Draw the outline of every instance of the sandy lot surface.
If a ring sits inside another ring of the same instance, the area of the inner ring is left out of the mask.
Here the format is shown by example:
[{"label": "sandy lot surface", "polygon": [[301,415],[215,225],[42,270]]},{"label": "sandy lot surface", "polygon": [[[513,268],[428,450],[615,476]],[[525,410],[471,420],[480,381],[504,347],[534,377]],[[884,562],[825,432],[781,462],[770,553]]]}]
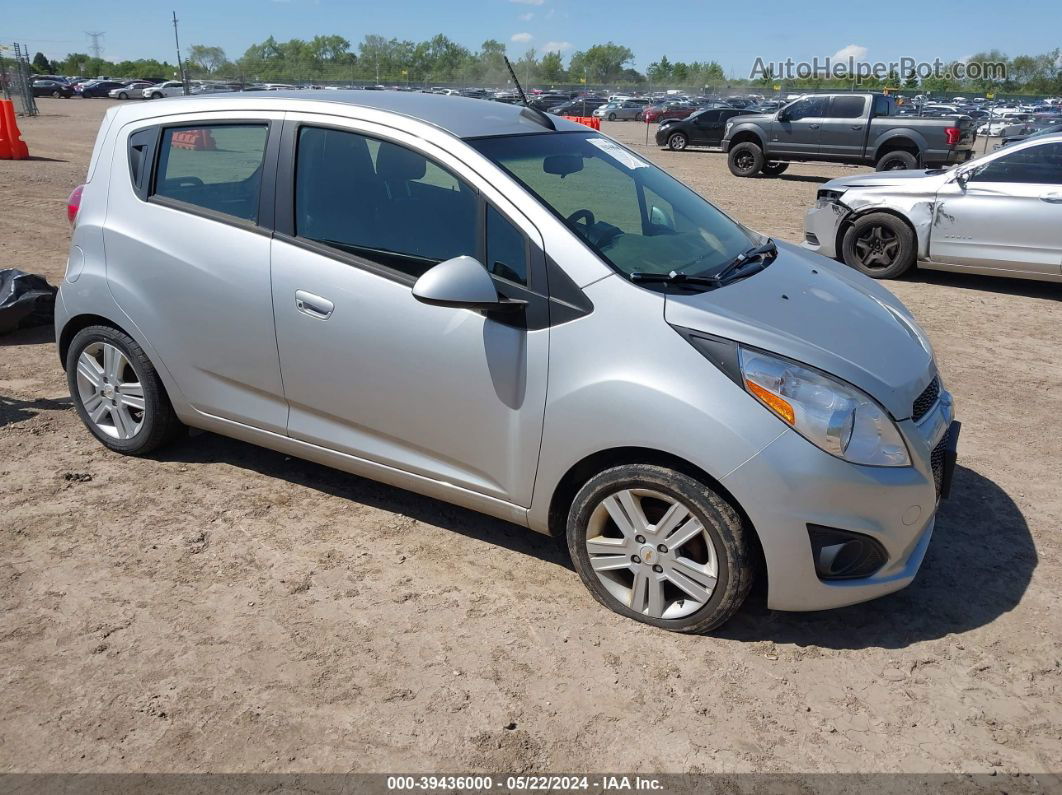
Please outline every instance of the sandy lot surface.
[{"label": "sandy lot surface", "polygon": [[[95,443],[73,412],[48,329],[0,337],[0,771],[870,771],[1062,772],[1062,475],[1062,285],[922,273],[888,285],[911,307],[930,334],[964,426],[954,498],[944,505],[924,569],[910,589],[873,603],[815,615],[770,612],[760,593],[715,637],[679,637],[616,617],[596,604],[551,541],[502,522],[210,434],[198,434],[149,459],[121,458]],[[40,117],[21,124],[35,160],[0,163],[0,263],[62,279],[68,240],[64,198],[83,178],[97,126],[109,100],[44,100]],[[841,166],[794,166],[783,180],[737,180],[715,152],[663,153],[649,147],[645,153],[749,226],[784,239],[800,240],[803,212],[821,181],[844,172]],[[644,126],[615,123],[607,131],[633,143],[643,139]]]}]

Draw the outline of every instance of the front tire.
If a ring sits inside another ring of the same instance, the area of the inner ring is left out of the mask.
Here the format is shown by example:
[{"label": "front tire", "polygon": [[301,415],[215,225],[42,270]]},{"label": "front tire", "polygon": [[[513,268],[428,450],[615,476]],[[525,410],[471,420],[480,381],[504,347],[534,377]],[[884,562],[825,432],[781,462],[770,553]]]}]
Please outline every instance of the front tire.
[{"label": "front tire", "polygon": [[120,94],[119,92],[118,98],[121,100],[127,100],[129,95],[125,92],[121,92]]},{"label": "front tire", "polygon": [[739,177],[752,177],[760,173],[764,166],[765,160],[763,151],[757,144],[750,142],[744,142],[738,144],[730,149],[728,157],[728,166],[732,174]]},{"label": "front tire", "polygon": [[183,427],[176,416],[157,372],[140,346],[125,333],[106,326],[91,326],[77,333],[71,342],[66,359],[66,371],[71,395],[78,414],[87,427],[100,442],[110,449],[126,455],[144,455],[164,445],[176,437]]},{"label": "front tire", "polygon": [[915,264],[916,253],[915,236],[910,227],[900,219],[888,213],[871,213],[857,219],[846,231],[842,241],[842,255],[846,264],[866,275],[876,279],[892,279],[900,277]]},{"label": "front tire", "polygon": [[614,112],[610,112],[608,116],[608,120],[611,121],[615,121],[616,119],[616,115]]},{"label": "front tire", "polygon": [[690,476],[659,466],[637,464],[612,467],[589,480],[575,496],[567,520],[566,539],[573,563],[584,584],[599,602],[621,615],[667,630],[688,633],[704,633],[725,623],[744,602],[752,583],[754,570],[749,533],[734,508],[710,488]]},{"label": "front tire", "polygon": [[152,99],[159,99],[163,98],[163,95],[159,92],[154,92],[150,95]]},{"label": "front tire", "polygon": [[668,148],[674,151],[682,151],[686,149],[688,145],[688,138],[684,133],[676,132],[669,136],[667,140]]}]

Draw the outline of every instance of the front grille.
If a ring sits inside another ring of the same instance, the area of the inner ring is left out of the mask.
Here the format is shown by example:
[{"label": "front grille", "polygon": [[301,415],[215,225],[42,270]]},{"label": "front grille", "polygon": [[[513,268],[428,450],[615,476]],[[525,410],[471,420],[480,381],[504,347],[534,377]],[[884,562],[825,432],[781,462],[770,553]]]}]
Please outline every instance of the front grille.
[{"label": "front grille", "polygon": [[945,465],[946,448],[950,435],[950,431],[944,435],[944,436],[935,448],[931,451],[931,467],[935,484],[936,494],[940,498],[942,489]]},{"label": "front grille", "polygon": [[923,418],[937,402],[940,392],[940,383],[938,377],[934,377],[932,381],[915,400],[912,406],[912,419],[916,422]]}]

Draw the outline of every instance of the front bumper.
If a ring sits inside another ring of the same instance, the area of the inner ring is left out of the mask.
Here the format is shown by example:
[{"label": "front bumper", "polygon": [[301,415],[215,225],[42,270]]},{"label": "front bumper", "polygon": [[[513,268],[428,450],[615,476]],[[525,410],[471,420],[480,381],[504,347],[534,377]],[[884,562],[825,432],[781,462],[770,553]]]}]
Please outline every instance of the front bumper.
[{"label": "front bumper", "polygon": [[[918,424],[908,420],[898,423],[911,451],[912,466],[894,468],[853,465],[824,452],[793,431],[788,431],[723,479],[723,484],[743,506],[761,541],[768,571],[768,606],[773,609],[796,611],[827,609],[863,602],[902,589],[913,581],[923,560],[933,532],[939,497],[933,466],[933,450],[955,438],[951,397],[945,391],[935,407]],[[844,530],[873,537],[887,551],[887,563],[871,577],[842,580],[823,580],[816,574],[808,524]],[[953,454],[946,456],[943,480],[948,483],[955,459]]]},{"label": "front bumper", "polygon": [[822,207],[815,206],[807,210],[805,214],[805,240],[800,244],[804,248],[832,259],[836,259],[840,254],[838,243],[839,231],[842,223],[849,213],[849,209],[838,203],[830,203]]}]

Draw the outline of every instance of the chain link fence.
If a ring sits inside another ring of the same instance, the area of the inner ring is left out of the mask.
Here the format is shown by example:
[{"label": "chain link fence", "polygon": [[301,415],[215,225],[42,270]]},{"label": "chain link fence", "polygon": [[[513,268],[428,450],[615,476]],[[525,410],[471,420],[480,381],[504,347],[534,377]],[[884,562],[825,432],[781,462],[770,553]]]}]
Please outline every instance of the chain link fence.
[{"label": "chain link fence", "polygon": [[0,44],[0,84],[4,99],[13,100],[18,114],[24,116],[34,116],[39,114],[33,93],[31,77],[33,73],[29,55],[25,45],[14,43],[10,45]]}]

